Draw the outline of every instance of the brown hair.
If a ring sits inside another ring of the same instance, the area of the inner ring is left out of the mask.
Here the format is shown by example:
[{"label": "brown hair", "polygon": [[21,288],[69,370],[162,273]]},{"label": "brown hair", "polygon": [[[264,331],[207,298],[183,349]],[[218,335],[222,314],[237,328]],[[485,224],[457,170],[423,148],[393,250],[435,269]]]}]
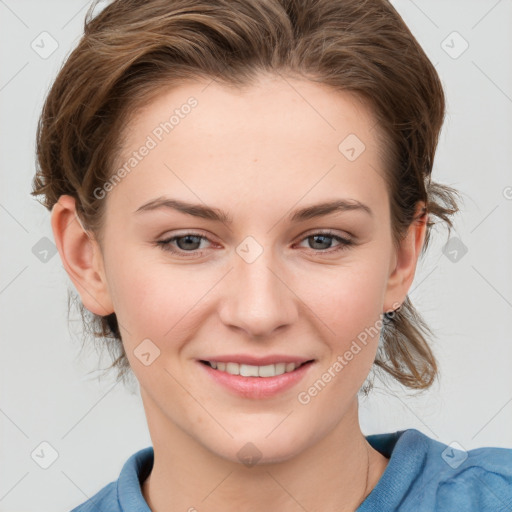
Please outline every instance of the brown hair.
[{"label": "brown hair", "polygon": [[[34,178],[32,195],[44,195],[43,205],[50,210],[62,194],[74,196],[79,217],[101,244],[105,202],[93,192],[113,175],[123,140],[123,128],[132,114],[163,90],[195,78],[208,78],[229,86],[241,88],[252,84],[261,72],[283,74],[324,84],[340,91],[350,91],[369,105],[377,121],[378,134],[383,144],[394,243],[398,244],[415,217],[417,201],[425,201],[427,208],[427,234],[422,253],[427,249],[434,215],[452,228],[450,216],[458,211],[456,189],[431,181],[431,173],[439,134],[445,114],[444,93],[436,70],[393,6],[385,0],[115,0],[93,17],[97,0],[90,7],[85,19],[83,36],[62,67],[45,101],[37,131],[38,170]],[[438,372],[436,360],[426,340],[432,333],[407,296],[400,309],[385,317],[374,368],[378,367],[409,388],[426,389],[432,384]],[[130,369],[122,343],[115,313],[102,317],[89,313],[78,300],[84,326],[103,344],[105,339],[119,379]]]}]

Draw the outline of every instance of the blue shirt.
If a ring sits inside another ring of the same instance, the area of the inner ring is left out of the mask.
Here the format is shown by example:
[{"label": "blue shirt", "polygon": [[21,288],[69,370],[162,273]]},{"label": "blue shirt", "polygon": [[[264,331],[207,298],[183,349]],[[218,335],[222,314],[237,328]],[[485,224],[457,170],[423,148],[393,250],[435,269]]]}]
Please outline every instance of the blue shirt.
[{"label": "blue shirt", "polygon": [[[408,429],[403,431],[365,436],[371,446],[390,460],[377,485],[355,512],[512,512],[512,449],[489,447],[473,449],[466,452],[460,446],[453,443],[449,446],[428,437],[416,429]],[[90,499],[70,512],[151,512],[141,492],[141,484],[152,470],[154,449],[150,446],[135,453],[126,461],[117,480],[108,484]]]}]

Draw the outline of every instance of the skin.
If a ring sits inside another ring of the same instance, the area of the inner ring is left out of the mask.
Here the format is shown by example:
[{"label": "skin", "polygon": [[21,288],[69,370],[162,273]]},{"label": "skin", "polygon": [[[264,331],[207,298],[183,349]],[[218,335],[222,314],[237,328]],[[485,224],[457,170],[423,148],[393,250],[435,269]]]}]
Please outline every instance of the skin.
[{"label": "skin", "polygon": [[[380,315],[401,305],[411,285],[425,234],[425,222],[414,222],[398,250],[392,245],[389,202],[372,112],[352,94],[336,92],[314,82],[261,75],[259,82],[241,93],[212,82],[195,82],[164,92],[146,108],[136,113],[125,135],[120,167],[168,115],[194,95],[199,104],[107,195],[104,247],[75,220],[75,199],[63,195],[52,210],[52,227],[61,259],[86,308],[100,316],[116,311],[128,359],[137,378],[155,452],[153,471],[141,489],[152,511],[219,510],[354,511],[382,477],[388,460],[368,444],[359,426],[357,393],[372,367],[379,338],[374,336],[308,404],[300,403],[296,396],[317,381],[365,328],[378,325]],[[289,354],[316,360],[304,378],[293,388],[268,399],[248,399],[230,393],[210,379],[196,359],[233,352],[258,355]],[[224,209],[233,219],[232,226],[167,209],[135,214],[137,207],[162,195]],[[287,221],[288,214],[298,208],[338,198],[356,199],[372,208],[373,216],[358,210],[340,212],[296,223]],[[337,149],[341,141],[352,132],[367,146],[357,159],[350,161]],[[155,243],[188,231],[198,232],[207,239],[170,244],[184,256],[171,254]],[[253,237],[264,252],[250,264],[235,251],[247,236]],[[142,364],[134,351],[148,337],[161,353],[149,366]],[[327,228],[342,236],[352,235],[354,244],[334,253],[340,244],[334,237],[315,241],[307,237]],[[261,453],[261,459],[251,468],[240,462],[237,452],[250,441]],[[190,257],[192,251],[204,251],[199,257]]]}]

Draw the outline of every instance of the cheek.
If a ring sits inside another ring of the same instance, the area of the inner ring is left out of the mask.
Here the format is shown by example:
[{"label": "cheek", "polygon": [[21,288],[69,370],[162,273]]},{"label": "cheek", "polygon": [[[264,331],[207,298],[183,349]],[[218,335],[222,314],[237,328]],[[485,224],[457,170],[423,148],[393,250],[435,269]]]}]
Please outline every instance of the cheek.
[{"label": "cheek", "polygon": [[143,269],[132,269],[131,275],[120,275],[116,282],[116,295],[118,299],[116,313],[121,322],[124,318],[126,327],[130,332],[149,337],[153,336],[161,338],[174,329],[175,325],[191,311],[200,298],[197,281],[187,278],[179,272],[173,271],[168,266],[163,268],[147,266]]},{"label": "cheek", "polygon": [[195,333],[204,317],[209,295],[219,279],[218,270],[198,272],[198,266],[188,265],[166,264],[164,257],[157,253],[160,249],[131,251],[127,248],[126,252],[118,252],[124,258],[115,258],[110,262],[109,280],[114,306],[121,330],[126,351],[133,351],[142,340],[148,338],[158,345],[162,351],[168,351],[172,344],[172,352],[179,351]]},{"label": "cheek", "polygon": [[301,297],[307,297],[306,304],[322,321],[328,333],[342,344],[356,337],[367,328],[375,324],[382,312],[386,281],[386,268],[387,262],[373,258],[365,259],[361,257],[336,268],[330,268],[329,272],[317,273],[312,280],[297,280],[296,285],[302,290],[297,294]]},{"label": "cheek", "polygon": [[[385,259],[376,257],[377,251],[360,252],[353,260],[347,260],[344,265],[323,274],[318,274],[314,282],[308,282],[309,297],[303,287],[298,296],[308,296],[307,305],[318,319],[315,329],[319,338],[323,339],[327,357],[318,372],[307,385],[304,390],[314,404],[320,415],[322,404],[337,408],[339,414],[343,413],[348,399],[356,394],[367,377],[374,362],[382,326],[381,318],[388,263]],[[313,398],[321,394],[323,398],[318,400]],[[313,393],[309,396],[308,389]]]},{"label": "cheek", "polygon": [[315,326],[318,338],[322,340],[326,356],[315,374],[303,385],[297,398],[300,410],[308,410],[308,417],[320,417],[325,418],[324,428],[331,429],[346,412],[368,375],[374,362],[382,326],[381,313],[385,270],[382,264],[369,259],[366,264],[362,258],[356,263],[338,268],[328,276],[315,280],[316,285],[307,304],[319,319]]}]

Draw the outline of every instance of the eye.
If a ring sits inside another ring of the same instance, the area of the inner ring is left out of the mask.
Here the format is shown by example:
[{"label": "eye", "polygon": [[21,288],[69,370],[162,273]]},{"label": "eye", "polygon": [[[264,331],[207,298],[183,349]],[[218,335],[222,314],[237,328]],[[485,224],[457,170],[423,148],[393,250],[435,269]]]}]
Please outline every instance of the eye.
[{"label": "eye", "polygon": [[[190,253],[194,257],[203,256],[203,251],[198,251],[198,243],[200,246],[201,240],[207,240],[209,239],[199,233],[186,233],[156,242],[163,250],[186,257],[191,257],[185,253]],[[176,246],[172,245],[176,242]]]},{"label": "eye", "polygon": [[[351,245],[353,244],[353,241],[349,239],[336,234],[331,231],[324,231],[312,233],[305,237],[302,241],[307,241],[310,246],[314,249],[319,249],[313,252],[328,253],[329,254],[347,249]],[[336,240],[339,246],[335,246],[334,249],[324,246],[328,246],[332,244],[332,240]]]}]

